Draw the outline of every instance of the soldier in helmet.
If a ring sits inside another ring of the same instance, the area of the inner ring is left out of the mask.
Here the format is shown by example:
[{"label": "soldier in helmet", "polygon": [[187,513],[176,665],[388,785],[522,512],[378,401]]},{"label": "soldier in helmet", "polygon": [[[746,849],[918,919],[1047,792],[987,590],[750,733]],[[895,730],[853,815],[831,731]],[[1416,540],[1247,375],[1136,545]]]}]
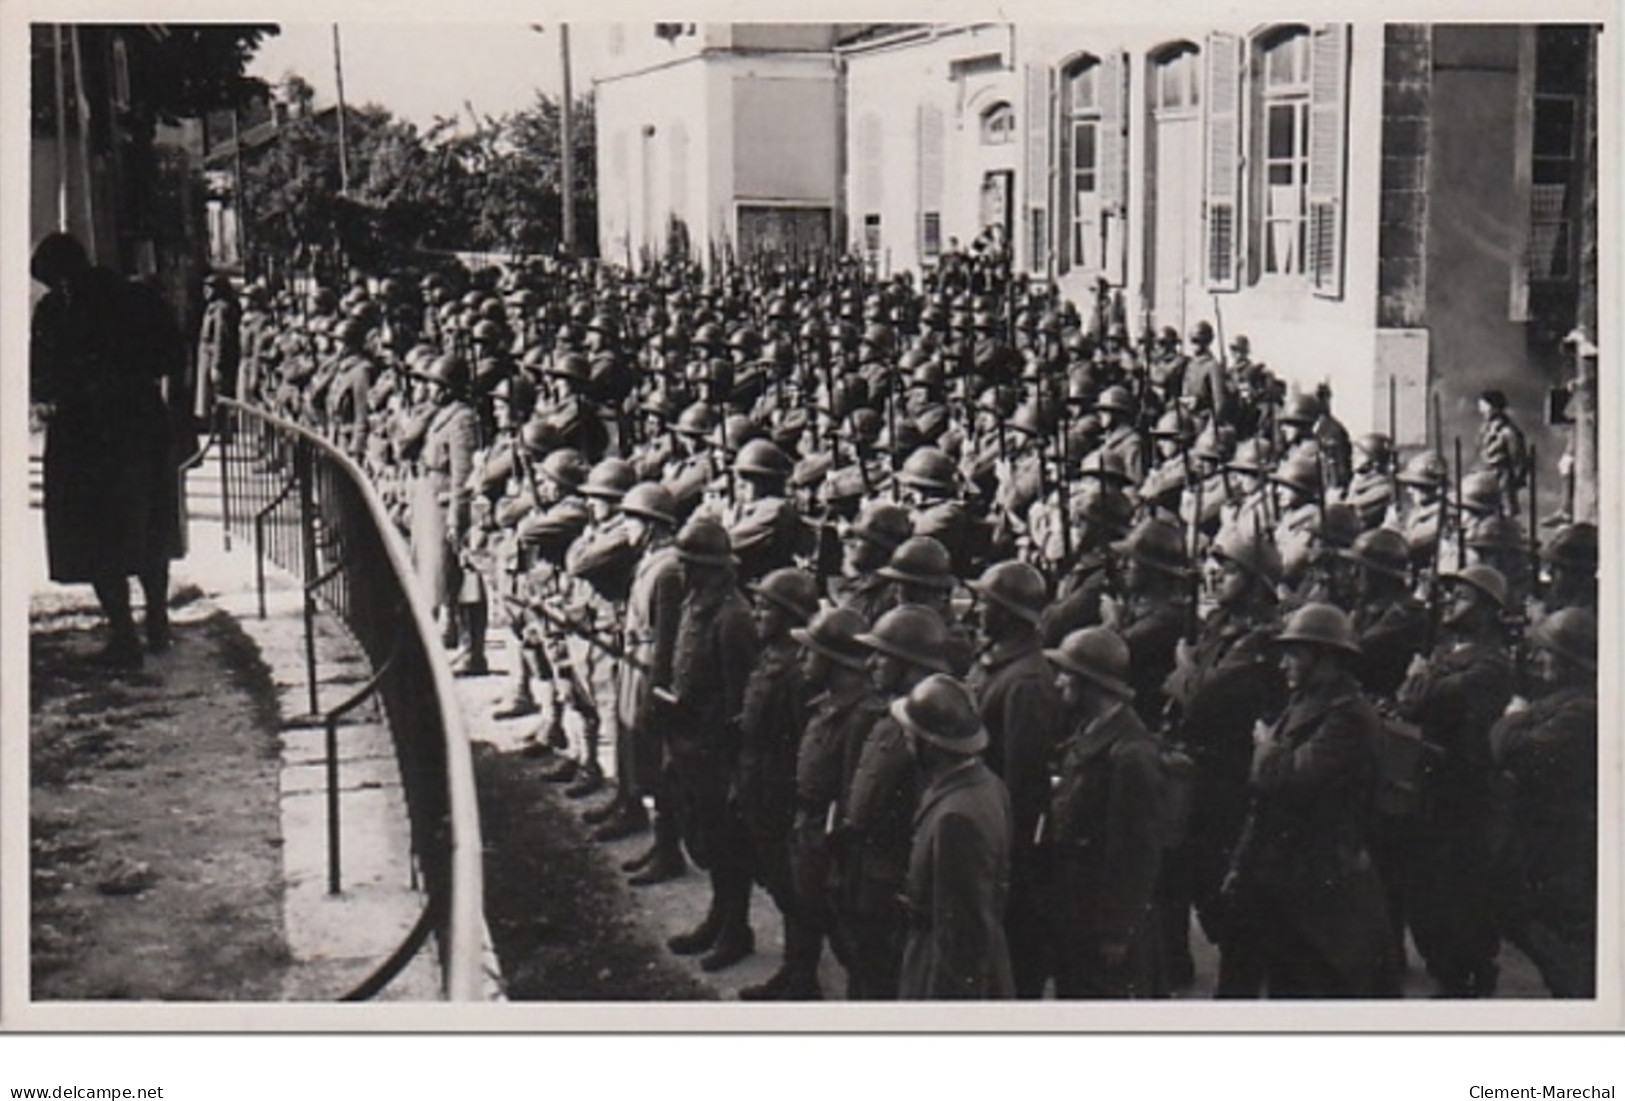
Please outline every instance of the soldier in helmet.
[{"label": "soldier in helmet", "polygon": [[1282,555],[1284,584],[1295,588],[1302,580],[1311,562],[1314,549],[1314,530],[1324,508],[1321,464],[1316,459],[1294,454],[1285,459],[1270,477],[1276,496],[1275,513],[1279,518],[1273,532],[1273,538]]},{"label": "soldier in helmet", "polygon": [[1107,387],[1096,401],[1096,408],[1104,427],[1104,437],[1098,450],[1121,460],[1119,465],[1133,484],[1138,485],[1145,479],[1146,459],[1143,439],[1136,427],[1137,407],[1127,388],[1119,386]]},{"label": "soldier in helmet", "polygon": [[608,431],[598,411],[588,399],[587,392],[591,381],[590,364],[586,356],[574,351],[555,352],[544,373],[551,381],[549,399],[541,406],[543,418],[552,426],[563,445],[575,448],[591,463],[603,456],[609,444]]},{"label": "soldier in helmet", "polygon": [[1047,583],[1037,569],[1025,563],[1005,562],[992,565],[970,587],[979,595],[979,654],[966,680],[988,738],[986,760],[1008,789],[1014,824],[1009,893],[1005,916],[1017,996],[1038,999],[1054,970],[1041,899],[1047,888],[1035,840],[1037,826],[1049,803],[1048,765],[1060,739],[1060,704],[1052,672],[1045,661],[1039,625],[1049,597]]},{"label": "soldier in helmet", "polygon": [[[919,795],[917,775],[903,728],[889,711],[880,711],[864,735],[844,785],[835,835],[837,859],[837,925],[846,956],[849,1000],[892,1000],[898,996],[901,965],[901,926],[895,900],[906,883],[914,817]],[[944,652],[947,637],[940,617],[928,609],[904,604],[886,613],[870,630],[856,637],[869,651],[868,668],[876,691],[886,705],[903,698],[932,673],[949,672]]]},{"label": "soldier in helmet", "polygon": [[1274,488],[1269,479],[1270,459],[1267,442],[1255,437],[1238,443],[1232,455],[1222,464],[1223,480],[1227,488],[1225,501],[1220,510],[1218,529],[1221,536],[1227,529],[1236,528],[1246,535],[1262,530],[1273,531],[1276,525]]},{"label": "soldier in helmet", "polygon": [[784,490],[791,468],[790,460],[769,440],[755,438],[740,448],[733,465],[739,489],[727,523],[734,552],[739,560],[739,577],[749,583],[772,570],[789,566],[801,539],[801,517]]},{"label": "soldier in helmet", "polygon": [[1571,607],[1585,608],[1595,614],[1597,607],[1598,532],[1596,525],[1583,521],[1563,526],[1541,550],[1541,561],[1545,564],[1548,575],[1543,593],[1543,609],[1547,614]]},{"label": "soldier in helmet", "polygon": [[1040,840],[1054,855],[1054,904],[1050,916],[1054,927],[1057,998],[1147,998],[1161,992],[1154,896],[1163,840],[1159,826],[1162,769],[1158,744],[1131,706],[1135,690],[1128,682],[1131,661],[1128,644],[1109,627],[1095,626],[1072,632],[1057,647],[1044,652],[1053,667],[1068,727]]},{"label": "soldier in helmet", "polygon": [[807,725],[796,752],[794,813],[789,854],[801,931],[794,944],[788,943],[776,987],[741,991],[741,997],[756,1000],[813,1000],[822,996],[816,973],[824,939],[830,938],[840,959],[850,959],[835,933],[834,900],[830,891],[832,860],[830,833],[844,811],[845,780],[855,768],[862,741],[882,709],[865,666],[868,651],[856,639],[868,626],[852,609],[838,608],[819,613],[805,628],[792,628],[791,637],[801,646],[803,678],[812,695],[807,702]]},{"label": "soldier in helmet", "polygon": [[1340,500],[1356,509],[1363,529],[1370,530],[1385,522],[1395,504],[1396,488],[1393,445],[1389,437],[1381,433],[1367,433],[1357,438],[1353,445],[1354,464],[1352,478],[1340,494]]},{"label": "soldier in helmet", "polygon": [[731,964],[754,951],[754,938],[748,923],[750,872],[748,856],[730,825],[729,790],[734,777],[740,745],[740,719],[747,681],[759,650],[751,611],[738,589],[734,559],[726,530],[714,521],[697,517],[684,527],[676,542],[684,580],[684,594],[669,697],[663,695],[666,713],[663,717],[684,844],[695,863],[710,872],[711,896],[708,912],[699,925],[668,940],[668,948],[681,955],[704,955],[701,966],[711,971]]},{"label": "soldier in helmet", "polygon": [[1177,330],[1171,326],[1164,326],[1159,332],[1155,349],[1147,365],[1146,379],[1157,407],[1166,411],[1177,405],[1184,390],[1184,384],[1188,361],[1181,349],[1181,339]]},{"label": "soldier in helmet", "polygon": [[1528,631],[1542,694],[1531,703],[1516,699],[1488,734],[1492,760],[1506,786],[1499,821],[1505,824],[1506,838],[1497,863],[1498,906],[1503,934],[1535,963],[1552,997],[1589,998],[1596,996],[1598,794],[1597,621],[1590,609],[1574,606],[1552,612]]},{"label": "soldier in helmet", "polygon": [[1127,534],[1133,521],[1133,507],[1127,496],[1114,486],[1098,482],[1073,498],[1075,560],[1057,584],[1057,599],[1045,609],[1041,621],[1041,633],[1047,645],[1056,645],[1071,631],[1102,623],[1104,599],[1117,583],[1109,547]]},{"label": "soldier in helmet", "polygon": [[1364,690],[1375,700],[1391,699],[1405,678],[1407,668],[1428,637],[1428,610],[1413,596],[1408,583],[1408,553],[1402,537],[1389,528],[1380,528],[1362,533],[1349,548],[1338,551],[1338,556],[1353,572],[1352,598],[1346,607],[1362,651],[1355,672]]},{"label": "soldier in helmet", "polygon": [[867,627],[898,602],[890,580],[878,572],[888,565],[894,552],[912,534],[912,521],[906,509],[890,502],[872,501],[862,507],[857,517],[846,529],[843,536],[841,578],[832,583],[835,602],[858,613]]},{"label": "soldier in helmet", "polygon": [[[626,641],[629,659],[618,688],[617,710],[619,729],[628,734],[630,750],[617,783],[641,809],[645,799],[654,806],[654,842],[644,854],[628,862],[624,870],[634,873],[634,886],[649,886],[681,875],[687,866],[682,854],[678,816],[658,693],[672,694],[674,661],[684,589],[682,570],[673,539],[677,524],[675,503],[667,490],[657,483],[645,482],[631,488],[622,499],[621,512],[629,543],[639,554],[627,602]],[[627,815],[635,820],[638,812],[628,804]]]},{"label": "soldier in helmet", "polygon": [[1358,513],[1350,506],[1337,501],[1319,509],[1309,529],[1308,565],[1302,571],[1296,585],[1283,594],[1283,604],[1291,611],[1308,603],[1331,603],[1352,613],[1357,597],[1355,571],[1339,553],[1353,546],[1362,533]]},{"label": "soldier in helmet", "polygon": [[1253,930],[1235,921],[1221,902],[1220,890],[1247,813],[1253,725],[1275,718],[1284,703],[1284,690],[1271,646],[1278,627],[1278,589],[1283,575],[1279,551],[1263,532],[1249,536],[1233,528],[1220,536],[1212,547],[1214,610],[1202,623],[1194,645],[1183,641],[1176,646],[1176,664],[1167,689],[1174,707],[1171,739],[1193,764],[1189,817],[1184,835],[1164,856],[1163,875],[1158,885],[1163,953],[1170,962],[1189,958],[1189,913],[1193,904],[1207,938],[1221,947],[1217,997],[1256,996],[1263,974]]},{"label": "soldier in helmet", "polygon": [[1312,428],[1313,435],[1326,464],[1326,479],[1331,485],[1341,488],[1349,485],[1352,469],[1352,452],[1349,433],[1343,424],[1332,414],[1332,392],[1328,382],[1317,384],[1315,395],[1318,413]]},{"label": "soldier in helmet", "polygon": [[974,645],[970,634],[956,616],[950,599],[958,583],[948,553],[941,542],[930,536],[915,535],[900,544],[888,564],[877,572],[878,576],[894,583],[898,604],[927,608],[937,614],[944,626],[946,637],[944,653],[952,673],[962,677],[969,670],[974,659]]},{"label": "soldier in helmet", "polygon": [[1161,724],[1166,698],[1163,686],[1174,667],[1176,646],[1186,625],[1192,574],[1181,531],[1162,520],[1145,520],[1126,537],[1110,547],[1124,564],[1118,603],[1106,617],[1106,624],[1114,627],[1129,645],[1131,656],[1130,680],[1135,689],[1134,706],[1147,726]]},{"label": "soldier in helmet", "polygon": [[[818,607],[817,586],[812,576],[794,567],[773,570],[750,588],[755,598],[758,655],[745,687],[740,722],[740,747],[732,785],[733,801],[751,875],[768,893],[783,919],[785,952],[781,966],[768,981],[740,992],[748,1001],[809,994],[806,974],[791,967],[791,961],[805,958],[810,921],[803,914],[791,871],[790,834],[794,818],[797,752],[806,720],[806,692],[799,647],[789,632],[807,626]],[[802,989],[788,989],[794,980]],[[749,879],[745,884],[747,911]]]},{"label": "soldier in helmet", "polygon": [[903,730],[920,775],[920,804],[914,821],[904,894],[910,920],[902,961],[899,994],[901,999],[987,999],[1013,996],[1014,986],[1004,924],[1005,888],[1010,876],[1011,810],[1005,787],[979,756],[988,742],[968,690],[960,682],[939,674],[927,678],[890,704],[890,716]]},{"label": "soldier in helmet", "polygon": [[679,452],[668,462],[659,480],[673,495],[679,519],[686,519],[701,504],[707,487],[713,478],[715,460],[712,455],[710,441],[717,422],[715,414],[707,403],[700,401],[687,406],[678,416],[672,433]]},{"label": "soldier in helmet", "polygon": [[1434,452],[1421,452],[1411,458],[1397,477],[1398,483],[1404,488],[1405,504],[1399,515],[1397,527],[1407,544],[1413,569],[1417,574],[1429,569],[1435,561],[1450,563],[1454,558],[1440,542],[1450,522],[1444,497],[1448,471],[1443,458]]},{"label": "soldier in helmet", "polygon": [[441,616],[449,639],[462,638],[464,651],[457,670],[476,676],[485,673],[484,632],[479,603],[467,601],[460,550],[472,523],[471,499],[467,488],[476,452],[481,444],[478,417],[468,399],[470,379],[467,363],[457,356],[442,356],[430,370],[437,388],[435,411],[425,426],[420,462],[422,473],[413,496],[411,542],[414,560],[425,597]]},{"label": "soldier in helmet", "polygon": [[1158,418],[1150,433],[1157,462],[1138,489],[1139,501],[1146,514],[1176,521],[1180,519],[1180,502],[1194,475],[1192,462],[1190,432],[1179,409],[1169,409]]},{"label": "soldier in helmet", "polygon": [[1322,412],[1319,400],[1314,395],[1298,393],[1288,398],[1278,415],[1281,437],[1281,463],[1295,457],[1302,457],[1319,462],[1322,453],[1314,432],[1314,427]]},{"label": "soldier in helmet", "polygon": [[1212,326],[1204,320],[1196,323],[1189,335],[1191,350],[1184,383],[1183,392],[1194,413],[1207,415],[1211,424],[1230,424],[1230,405],[1232,401],[1232,387],[1223,364],[1212,352],[1214,333]]},{"label": "soldier in helmet", "polygon": [[952,460],[937,447],[920,447],[903,462],[897,478],[904,491],[904,503],[912,507],[913,534],[932,536],[947,548],[956,575],[968,573],[974,549],[972,526],[974,521],[958,496],[958,472]]},{"label": "soldier in helmet", "polygon": [[1430,655],[1416,658],[1397,696],[1402,715],[1418,724],[1426,741],[1437,750],[1424,774],[1423,813],[1416,830],[1407,913],[1414,941],[1442,995],[1450,997],[1487,997],[1495,991],[1499,940],[1493,920],[1490,833],[1494,771],[1490,755],[1489,731],[1513,696],[1513,665],[1503,622],[1508,597],[1506,579],[1489,566],[1470,566],[1459,573],[1445,575],[1452,597],[1443,621],[1445,636]]},{"label": "soldier in helmet", "polygon": [[1359,649],[1346,614],[1331,605],[1309,604],[1293,613],[1276,639],[1288,695],[1285,711],[1273,724],[1255,726],[1251,809],[1222,891],[1235,918],[1255,931],[1266,991],[1271,998],[1388,997],[1399,993],[1382,884],[1370,856],[1371,821],[1379,776],[1380,717],[1360,693],[1352,668]]}]

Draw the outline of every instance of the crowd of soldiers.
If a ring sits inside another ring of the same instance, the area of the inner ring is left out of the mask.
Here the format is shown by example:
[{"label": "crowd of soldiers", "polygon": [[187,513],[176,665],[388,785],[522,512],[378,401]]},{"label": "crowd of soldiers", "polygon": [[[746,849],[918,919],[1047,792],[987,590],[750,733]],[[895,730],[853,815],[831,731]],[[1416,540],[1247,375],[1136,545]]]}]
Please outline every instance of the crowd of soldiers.
[{"label": "crowd of soldiers", "polygon": [[1349,435],[1333,416],[1329,388],[1299,394],[1208,323],[1132,338],[1108,290],[1083,311],[992,258],[953,255],[927,275],[880,278],[852,259],[770,257],[743,264],[658,263],[645,272],[565,260],[344,281],[303,292],[214,283],[210,310],[231,313],[232,352],[210,357],[209,386],[325,433],[369,473],[400,524],[460,675],[486,675],[488,630],[505,630],[518,655],[498,719],[538,718],[525,747],[572,798],[614,792],[585,813],[600,841],[650,832],[648,851],[625,866],[635,886],[665,882],[697,864],[711,877],[708,915],[668,945],[718,971],[752,953],[751,888],[762,885],[784,921],[783,965],[746,999],[820,998],[818,966],[826,945],[845,970],[849,998],[1165,997],[1193,985],[1192,922],[1219,949],[1218,997],[1397,996],[1411,944],[1442,997],[1490,996],[1503,939],[1530,956],[1554,996],[1591,995],[1596,937],[1596,527],[1536,524],[1524,445],[1499,392],[1483,394],[1484,427],[1467,463],[1434,445],[1403,456],[1386,434]]}]

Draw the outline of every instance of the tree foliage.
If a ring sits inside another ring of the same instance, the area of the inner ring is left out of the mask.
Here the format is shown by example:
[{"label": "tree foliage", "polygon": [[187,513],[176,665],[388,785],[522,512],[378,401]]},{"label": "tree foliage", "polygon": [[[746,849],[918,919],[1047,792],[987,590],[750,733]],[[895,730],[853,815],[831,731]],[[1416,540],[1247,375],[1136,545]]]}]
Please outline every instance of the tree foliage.
[{"label": "tree foliage", "polygon": [[[562,238],[562,166],[559,155],[560,114],[557,100],[540,94],[527,110],[481,119],[471,128],[460,128],[454,118],[440,118],[425,133],[375,104],[347,110],[349,189],[342,194],[335,109],[306,114],[281,128],[276,138],[244,161],[245,212],[255,245],[291,257],[303,247],[339,245],[352,262],[375,268],[394,265],[420,249],[549,252]],[[590,248],[597,220],[591,97],[578,100],[573,120],[577,240]]]}]

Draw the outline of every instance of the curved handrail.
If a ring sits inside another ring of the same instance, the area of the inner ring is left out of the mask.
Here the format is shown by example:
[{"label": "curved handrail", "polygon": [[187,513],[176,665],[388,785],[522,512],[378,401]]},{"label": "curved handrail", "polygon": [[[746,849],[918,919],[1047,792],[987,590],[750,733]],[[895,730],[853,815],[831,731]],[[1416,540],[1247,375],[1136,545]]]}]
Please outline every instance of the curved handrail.
[{"label": "curved handrail", "polygon": [[302,442],[327,465],[340,472],[357,492],[379,537],[388,565],[406,598],[406,612],[418,637],[423,640],[433,691],[441,712],[447,806],[450,830],[446,934],[442,945],[444,994],[449,1001],[470,1001],[482,998],[484,937],[481,833],[471,751],[447,657],[438,644],[439,632],[418,590],[410,555],[367,475],[349,456],[309,429],[234,399],[220,398],[219,403],[236,416],[257,420],[276,433]]}]

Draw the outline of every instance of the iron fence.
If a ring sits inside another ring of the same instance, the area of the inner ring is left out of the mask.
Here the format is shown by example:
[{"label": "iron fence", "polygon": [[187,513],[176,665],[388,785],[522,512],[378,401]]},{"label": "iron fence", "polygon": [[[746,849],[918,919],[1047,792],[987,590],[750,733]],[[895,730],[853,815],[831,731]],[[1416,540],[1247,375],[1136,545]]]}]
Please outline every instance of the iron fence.
[{"label": "iron fence", "polygon": [[[394,747],[407,807],[414,872],[427,897],[424,911],[407,939],[346,1000],[366,999],[384,988],[433,935],[439,947],[444,995],[450,1000],[478,1000],[482,984],[483,933],[480,830],[470,749],[438,631],[416,592],[409,554],[364,472],[348,457],[311,431],[236,401],[223,400],[217,440],[226,540],[252,540],[260,616],[266,616],[265,564],[269,562],[295,576],[303,589],[304,657],[310,723],[324,727],[326,745],[329,890],[337,893],[342,883],[338,757],[339,727],[345,716],[370,699],[378,700]],[[341,622],[366,656],[372,674],[342,702],[322,708],[316,641],[316,618],[323,608]]]}]

